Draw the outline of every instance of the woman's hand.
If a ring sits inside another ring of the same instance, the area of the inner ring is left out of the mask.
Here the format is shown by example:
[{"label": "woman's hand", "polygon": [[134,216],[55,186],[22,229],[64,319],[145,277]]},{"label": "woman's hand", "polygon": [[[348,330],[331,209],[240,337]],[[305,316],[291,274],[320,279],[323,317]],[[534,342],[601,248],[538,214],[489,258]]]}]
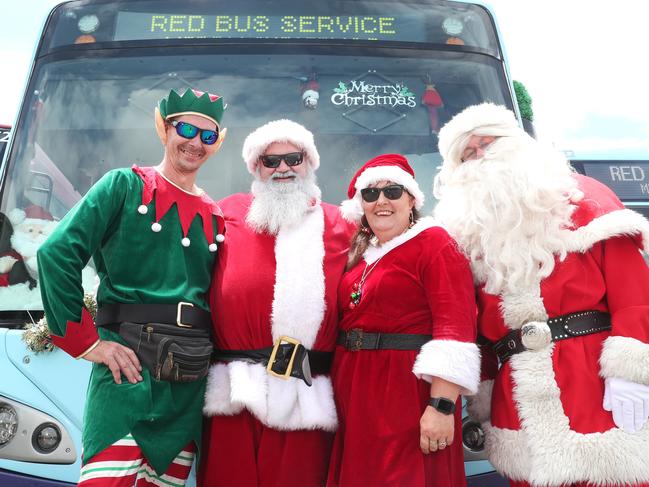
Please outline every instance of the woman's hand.
[{"label": "woman's hand", "polygon": [[446,415],[438,411],[431,406],[427,406],[420,420],[420,446],[421,450],[425,455],[445,448],[453,442],[454,436],[454,415]]}]

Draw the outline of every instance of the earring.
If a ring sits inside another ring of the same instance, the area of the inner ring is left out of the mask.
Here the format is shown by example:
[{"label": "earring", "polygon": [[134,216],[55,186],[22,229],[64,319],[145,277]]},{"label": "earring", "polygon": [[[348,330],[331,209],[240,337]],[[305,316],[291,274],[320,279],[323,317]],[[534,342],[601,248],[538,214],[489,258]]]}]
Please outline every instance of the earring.
[{"label": "earring", "polygon": [[366,235],[370,236],[374,234],[373,233],[365,216],[363,215],[360,222],[361,226],[361,232]]},{"label": "earring", "polygon": [[414,212],[412,209],[409,216],[409,228],[411,228],[413,227],[415,223],[414,216]]}]

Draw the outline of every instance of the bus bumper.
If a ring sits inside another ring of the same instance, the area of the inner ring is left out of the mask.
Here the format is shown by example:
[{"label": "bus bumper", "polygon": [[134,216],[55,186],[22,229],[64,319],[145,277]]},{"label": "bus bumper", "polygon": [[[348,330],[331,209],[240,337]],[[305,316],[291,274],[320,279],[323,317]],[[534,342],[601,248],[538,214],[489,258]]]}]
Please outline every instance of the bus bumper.
[{"label": "bus bumper", "polygon": [[73,483],[61,482],[31,476],[24,474],[19,474],[5,470],[0,469],[0,485],[4,487],[71,487],[77,485]]}]

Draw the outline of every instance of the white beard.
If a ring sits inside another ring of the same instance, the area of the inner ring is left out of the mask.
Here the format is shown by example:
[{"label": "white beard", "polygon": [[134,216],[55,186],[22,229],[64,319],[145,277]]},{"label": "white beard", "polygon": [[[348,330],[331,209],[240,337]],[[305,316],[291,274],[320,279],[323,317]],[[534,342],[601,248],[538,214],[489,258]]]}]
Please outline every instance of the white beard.
[{"label": "white beard", "polygon": [[246,218],[246,222],[259,233],[266,232],[276,235],[282,227],[289,227],[301,222],[306,213],[315,207],[321,197],[321,192],[316,183],[315,175],[311,170],[305,178],[300,178],[295,172],[289,171],[288,173],[296,176],[292,182],[274,182],[273,177],[279,177],[277,172],[267,182],[263,182],[257,178],[253,181],[251,189],[253,199]]},{"label": "white beard", "polygon": [[483,159],[464,162],[441,182],[438,189],[441,198],[435,210],[435,215],[447,229],[470,259],[476,282],[484,285],[487,293],[515,292],[549,275],[554,268],[556,255],[562,260],[567,254],[561,231],[571,225],[571,215],[576,207],[570,203],[571,198],[579,193],[572,169],[562,155],[528,139],[516,137],[503,137],[494,143]]}]

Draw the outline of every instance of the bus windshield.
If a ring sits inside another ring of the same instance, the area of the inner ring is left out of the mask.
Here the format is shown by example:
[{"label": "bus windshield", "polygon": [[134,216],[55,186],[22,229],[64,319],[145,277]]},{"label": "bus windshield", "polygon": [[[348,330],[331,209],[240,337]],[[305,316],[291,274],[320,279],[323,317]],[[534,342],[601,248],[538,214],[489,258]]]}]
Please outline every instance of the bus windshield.
[{"label": "bus windshield", "polygon": [[[229,132],[221,150],[200,170],[198,184],[215,199],[250,189],[250,178],[240,157],[244,137],[258,126],[278,118],[294,119],[314,132],[322,163],[317,175],[325,201],[336,204],[344,199],[348,180],[367,159],[384,152],[404,153],[413,166],[422,188],[430,188],[441,158],[437,152],[437,131],[451,116],[470,105],[488,100],[514,109],[509,82],[491,14],[483,7],[463,2],[388,1],[274,2],[271,10],[266,2],[168,2],[150,1],[70,2],[58,7],[47,23],[5,165],[2,192],[2,235],[11,235],[5,247],[20,254],[5,294],[0,286],[0,311],[42,310],[34,252],[55,225],[106,171],[119,167],[157,165],[164,153],[154,128],[154,107],[172,88],[181,91],[191,87],[223,95],[227,108],[222,122]],[[96,280],[90,262],[83,286],[90,292]],[[427,213],[435,204],[428,190]]]}]

